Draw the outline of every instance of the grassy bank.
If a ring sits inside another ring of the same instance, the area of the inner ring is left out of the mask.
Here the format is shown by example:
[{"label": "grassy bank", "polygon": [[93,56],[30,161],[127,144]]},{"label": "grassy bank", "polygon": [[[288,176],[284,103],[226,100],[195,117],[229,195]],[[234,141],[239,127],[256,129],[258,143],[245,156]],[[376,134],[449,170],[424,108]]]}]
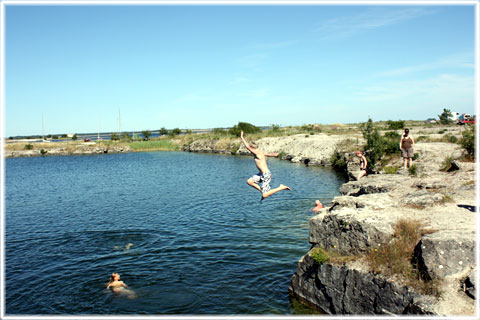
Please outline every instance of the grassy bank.
[{"label": "grassy bank", "polygon": [[181,149],[181,145],[174,142],[175,141],[169,140],[164,139],[162,140],[139,141],[136,141],[125,143],[134,151],[177,151]]}]

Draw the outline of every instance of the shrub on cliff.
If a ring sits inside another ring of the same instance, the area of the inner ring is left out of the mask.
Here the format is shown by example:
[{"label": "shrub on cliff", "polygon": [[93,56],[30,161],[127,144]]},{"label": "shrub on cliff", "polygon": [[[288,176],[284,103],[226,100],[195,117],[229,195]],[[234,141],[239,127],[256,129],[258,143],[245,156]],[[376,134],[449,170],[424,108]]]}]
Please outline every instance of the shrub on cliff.
[{"label": "shrub on cliff", "polygon": [[472,128],[466,129],[466,130],[462,132],[462,137],[463,136],[460,142],[461,146],[467,151],[467,156],[472,160],[475,156],[475,133],[473,125]]},{"label": "shrub on cliff", "polygon": [[360,128],[362,132],[363,136],[367,143],[364,148],[366,152],[366,157],[368,162],[368,166],[371,168],[375,167],[376,163],[380,160],[383,155],[384,151],[384,145],[383,140],[379,133],[377,128],[374,127],[373,122],[370,117],[366,123],[361,124]]},{"label": "shrub on cliff", "polygon": [[315,261],[319,264],[323,264],[329,261],[330,258],[329,257],[328,253],[326,252],[321,248],[318,247],[311,250],[310,254]]},{"label": "shrub on cliff", "polygon": [[33,150],[33,145],[31,144],[28,144],[24,145],[24,150]]},{"label": "shrub on cliff", "polygon": [[262,131],[261,129],[249,123],[245,122],[239,122],[239,123],[230,129],[229,132],[231,135],[240,136],[240,132],[243,131],[244,131],[245,134],[253,134],[258,133]]},{"label": "shrub on cliff", "polygon": [[366,255],[366,260],[371,270],[376,273],[381,273],[388,276],[398,275],[405,279],[409,285],[417,289],[424,294],[439,295],[439,287],[437,282],[430,279],[423,279],[414,261],[412,265],[412,259],[415,248],[422,236],[434,232],[434,230],[425,229],[423,223],[417,220],[412,220],[400,219],[395,226],[391,241],[372,250]]},{"label": "shrub on cliff", "polygon": [[361,124],[360,128],[362,132],[363,136],[367,143],[364,147],[365,153],[368,163],[369,168],[373,168],[379,163],[382,158],[386,155],[394,154],[399,152],[399,141],[400,135],[396,132],[388,132],[383,136],[380,135],[377,128],[374,127],[373,122],[370,118],[366,123]]}]

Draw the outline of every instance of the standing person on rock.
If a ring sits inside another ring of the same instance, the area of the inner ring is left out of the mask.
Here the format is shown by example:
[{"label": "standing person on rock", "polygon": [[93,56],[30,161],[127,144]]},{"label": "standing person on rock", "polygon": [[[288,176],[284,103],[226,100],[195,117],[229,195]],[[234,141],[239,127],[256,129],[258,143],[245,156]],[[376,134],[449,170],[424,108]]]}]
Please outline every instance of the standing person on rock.
[{"label": "standing person on rock", "polygon": [[[255,163],[260,173],[258,173],[247,180],[247,184],[261,192],[262,196],[260,201],[280,191],[285,190],[291,190],[289,187],[282,184],[278,187],[273,189],[270,188],[271,174],[267,165],[266,157],[277,157],[279,153],[265,153],[261,150],[257,148],[259,147],[254,143],[248,143],[245,139],[243,135],[243,131],[242,129],[240,136],[243,143],[248,150],[253,154]],[[261,187],[259,185],[260,182],[262,182]]]},{"label": "standing person on rock", "polygon": [[367,160],[366,158],[360,150],[358,150],[355,152],[356,156],[360,158],[360,171],[357,177],[357,181],[361,179],[363,177],[367,175]]},{"label": "standing person on rock", "polygon": [[402,135],[400,142],[400,148],[404,162],[404,168],[406,171],[407,167],[407,162],[409,162],[408,168],[409,167],[413,166],[412,165],[414,153],[415,142],[413,136],[409,135],[409,130],[408,127],[405,131],[404,135]]}]

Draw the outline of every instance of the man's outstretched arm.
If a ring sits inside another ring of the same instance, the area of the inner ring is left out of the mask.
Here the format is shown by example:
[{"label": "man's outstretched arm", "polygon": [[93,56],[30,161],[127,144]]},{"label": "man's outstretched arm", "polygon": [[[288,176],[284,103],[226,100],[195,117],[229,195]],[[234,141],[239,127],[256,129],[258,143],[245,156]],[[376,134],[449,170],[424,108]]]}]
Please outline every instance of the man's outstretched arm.
[{"label": "man's outstretched arm", "polygon": [[245,139],[243,135],[243,129],[240,134],[241,139],[246,148],[252,153],[255,154],[259,153],[258,152],[257,150],[252,148]]},{"label": "man's outstretched arm", "polygon": [[272,157],[278,157],[279,153],[277,152],[273,153],[264,153],[265,156]]}]

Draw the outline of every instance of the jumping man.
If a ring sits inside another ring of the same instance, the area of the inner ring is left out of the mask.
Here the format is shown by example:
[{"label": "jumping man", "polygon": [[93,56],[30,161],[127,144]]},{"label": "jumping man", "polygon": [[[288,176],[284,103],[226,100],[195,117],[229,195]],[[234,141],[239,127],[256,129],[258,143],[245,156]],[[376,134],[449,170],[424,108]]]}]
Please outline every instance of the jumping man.
[{"label": "jumping man", "polygon": [[[254,143],[248,143],[243,136],[243,132],[242,130],[240,136],[246,148],[253,154],[255,163],[260,173],[258,173],[247,180],[247,184],[251,186],[256,189],[262,193],[261,201],[277,192],[284,190],[291,190],[289,187],[282,184],[278,187],[274,189],[270,189],[271,174],[267,166],[266,157],[277,157],[279,153],[265,153],[261,150],[257,148],[259,147]],[[261,188],[258,184],[262,181]]]}]

